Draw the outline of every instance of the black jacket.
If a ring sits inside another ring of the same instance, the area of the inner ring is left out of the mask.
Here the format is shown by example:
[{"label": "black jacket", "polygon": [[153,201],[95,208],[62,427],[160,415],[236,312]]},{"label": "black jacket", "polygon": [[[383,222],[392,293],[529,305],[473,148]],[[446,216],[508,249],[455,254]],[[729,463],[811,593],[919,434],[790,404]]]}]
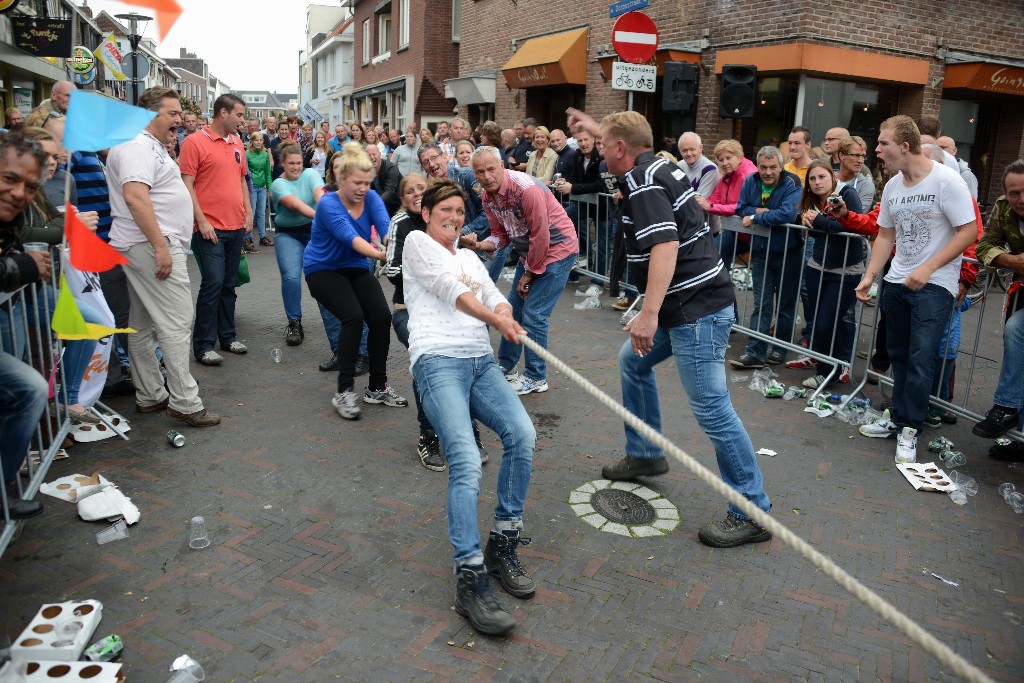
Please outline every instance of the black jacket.
[{"label": "black jacket", "polygon": [[9,292],[15,291],[24,285],[34,282],[39,279],[39,272],[35,260],[22,252],[22,244],[19,235],[24,219],[24,214],[19,214],[14,220],[8,223],[0,223],[0,291]]},{"label": "black jacket", "polygon": [[373,180],[371,186],[381,197],[390,216],[395,214],[400,207],[399,186],[402,176],[397,166],[386,159],[382,158],[380,169]]},{"label": "black jacket", "polygon": [[576,149],[572,173],[568,179],[572,184],[571,195],[605,192],[607,191],[606,185],[600,174],[599,169],[601,158],[595,147],[591,152],[588,165],[585,172],[583,164],[584,156],[581,150]]}]

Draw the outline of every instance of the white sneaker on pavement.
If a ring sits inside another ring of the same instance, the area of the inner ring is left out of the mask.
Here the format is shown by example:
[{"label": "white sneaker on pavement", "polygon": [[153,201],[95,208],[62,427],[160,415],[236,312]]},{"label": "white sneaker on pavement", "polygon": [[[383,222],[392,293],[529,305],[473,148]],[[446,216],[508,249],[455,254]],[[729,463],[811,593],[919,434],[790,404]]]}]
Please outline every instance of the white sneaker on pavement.
[{"label": "white sneaker on pavement", "polygon": [[907,464],[916,462],[917,446],[917,430],[910,427],[904,427],[901,432],[897,437],[897,443],[895,459],[895,463]]}]

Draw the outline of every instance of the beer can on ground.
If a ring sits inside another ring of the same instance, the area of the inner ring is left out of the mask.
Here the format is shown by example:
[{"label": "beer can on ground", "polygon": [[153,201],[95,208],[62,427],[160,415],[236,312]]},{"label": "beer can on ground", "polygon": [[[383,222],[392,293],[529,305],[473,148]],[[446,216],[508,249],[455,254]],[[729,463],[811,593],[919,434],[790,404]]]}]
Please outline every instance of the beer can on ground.
[{"label": "beer can on ground", "polygon": [[185,444],[185,439],[183,435],[178,432],[174,430],[170,430],[167,434],[167,439],[170,444],[177,448],[183,447]]}]

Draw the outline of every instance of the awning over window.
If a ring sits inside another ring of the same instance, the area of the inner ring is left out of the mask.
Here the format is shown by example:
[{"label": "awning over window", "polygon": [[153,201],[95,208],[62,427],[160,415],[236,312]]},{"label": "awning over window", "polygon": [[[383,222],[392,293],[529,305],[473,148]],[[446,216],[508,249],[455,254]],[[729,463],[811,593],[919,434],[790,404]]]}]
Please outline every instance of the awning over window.
[{"label": "awning over window", "polygon": [[802,73],[829,78],[840,76],[851,77],[859,80],[902,83],[917,85],[928,85],[929,60],[925,59],[902,57],[849,48],[797,42],[788,44],[726,50],[719,50],[715,59],[715,73],[720,74],[725,64],[746,64],[755,65],[760,73]]},{"label": "awning over window", "polygon": [[495,103],[495,93],[496,71],[487,72],[478,72],[462,77],[449,79],[444,82],[446,87],[446,97],[450,89],[451,95],[461,105],[466,105],[488,103]]},{"label": "awning over window", "polygon": [[978,62],[948,64],[945,71],[943,89],[964,88],[1011,95],[1024,96],[1024,68],[994,63]]},{"label": "awning over window", "polygon": [[501,69],[509,89],[562,84],[586,85],[587,70],[588,29],[584,28],[551,35],[528,39]]},{"label": "awning over window", "polygon": [[404,91],[406,83],[406,76],[401,77],[401,78],[388,82],[360,89],[353,92],[351,96],[353,100],[378,95],[386,92],[397,91]]}]

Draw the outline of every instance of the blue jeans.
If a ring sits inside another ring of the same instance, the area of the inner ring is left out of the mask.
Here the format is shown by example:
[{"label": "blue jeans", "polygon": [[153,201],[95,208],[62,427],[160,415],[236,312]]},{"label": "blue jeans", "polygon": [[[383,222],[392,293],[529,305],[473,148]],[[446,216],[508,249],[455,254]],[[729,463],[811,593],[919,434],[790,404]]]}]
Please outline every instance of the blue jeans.
[{"label": "blue jeans", "polygon": [[[549,264],[544,273],[533,280],[530,288],[529,295],[525,301],[518,295],[518,284],[524,272],[524,267],[521,261],[517,264],[514,277],[508,299],[512,307],[514,319],[525,329],[531,339],[543,347],[547,349],[548,327],[548,319],[565,287],[569,273],[577,258],[577,254],[571,254],[560,261]],[[498,351],[498,360],[502,368],[509,370],[515,369],[523,352],[523,345],[513,344],[502,338]],[[538,355],[526,349],[524,375],[534,380],[546,380],[546,364]]]},{"label": "blue jeans", "polygon": [[1018,423],[1018,429],[1024,427],[1024,382],[1024,307],[1011,315],[1005,323],[1003,334],[1003,341],[1004,349],[1001,369],[993,402],[1001,406],[1021,410],[1021,417]]},{"label": "blue jeans", "polygon": [[266,237],[266,229],[267,188],[259,187],[254,186],[250,192],[250,199],[254,217],[254,229],[257,231],[260,238]]},{"label": "blue jeans", "polygon": [[491,253],[488,260],[483,262],[493,282],[497,283],[502,271],[511,246],[506,247]]},{"label": "blue jeans", "polygon": [[[805,324],[801,331],[801,338],[812,339],[814,319],[815,317],[814,299],[809,292],[807,279],[801,282],[800,291],[801,301],[804,313]],[[805,238],[804,250],[802,268],[806,267],[807,263],[812,256],[815,239],[813,235],[808,234]]]},{"label": "blue jeans", "polygon": [[196,358],[214,349],[218,340],[222,348],[231,344],[235,339],[235,306],[236,300],[235,283],[241,255],[242,245],[246,235],[244,230],[221,230],[216,230],[217,244],[203,238],[198,232],[194,233],[192,244],[202,271],[201,283],[197,297],[193,333],[193,352]]},{"label": "blue jeans", "polygon": [[[815,319],[819,324],[813,327],[810,348],[815,351],[841,360],[846,364],[850,364],[856,335],[855,319],[852,314],[856,300],[855,289],[861,279],[861,275],[845,275],[834,273],[826,273],[810,267],[804,269],[808,301],[804,305],[805,316],[809,319]],[[834,367],[830,364],[819,361],[817,374],[827,377]]]},{"label": "blue jeans", "polygon": [[[310,232],[286,232],[279,228],[274,250],[281,276],[281,291],[287,320],[302,320],[302,267],[304,250],[311,237]],[[332,352],[336,352],[341,329],[340,320],[317,302]]]},{"label": "blue jeans", "polygon": [[530,480],[532,459],[536,438],[535,429],[520,400],[491,355],[472,358],[453,358],[432,354],[419,357],[413,369],[413,375],[420,390],[425,412],[439,437],[448,462],[449,480],[447,501],[449,537],[453,547],[456,565],[474,565],[483,563],[477,520],[477,504],[481,474],[481,460],[472,429],[472,420],[477,419],[498,434],[502,441],[504,451],[497,479],[497,504],[494,514],[495,522],[511,522],[519,528]]},{"label": "blue jeans", "polygon": [[[673,356],[681,380],[688,397],[693,415],[714,446],[720,474],[728,485],[766,513],[771,505],[749,436],[734,409],[729,395],[724,362],[731,327],[735,320],[735,307],[731,305],[721,310],[697,319],[691,323],[669,328],[659,327],[654,337],[652,350],[642,357],[633,352],[631,342],[628,338],[619,352],[623,406],[657,431],[661,432],[661,412],[654,368],[661,362]],[[626,453],[634,457],[649,458],[664,457],[664,452],[626,424]],[[730,512],[742,519],[748,518],[731,504]]]},{"label": "blue jeans", "polygon": [[935,368],[936,351],[950,316],[954,299],[950,292],[940,286],[930,283],[918,291],[913,291],[900,284],[889,282],[883,291],[881,303],[885,316],[887,350],[891,361],[893,382],[891,420],[901,429],[907,426],[921,430],[927,413]]},{"label": "blue jeans", "polygon": [[[767,335],[771,327],[775,313],[774,304],[778,301],[778,311],[774,337],[786,341],[791,341],[803,265],[801,249],[792,249],[785,252],[751,255],[750,265],[753,281],[754,310],[751,316],[750,328]],[[759,339],[751,338],[748,342],[745,352],[764,362],[767,353],[768,343]],[[776,349],[786,356],[786,351],[781,347]]]},{"label": "blue jeans", "polygon": [[[407,309],[395,309],[392,314],[392,326],[396,334],[398,340],[407,350],[409,346],[409,334],[408,329],[409,313]],[[417,409],[417,417],[421,433],[434,430],[423,409],[421,398],[416,380],[414,375],[412,384],[415,402]]]},{"label": "blue jeans", "polygon": [[47,381],[33,368],[6,352],[0,352],[0,445],[0,453],[4,485],[13,482],[17,477],[18,471],[28,454],[29,444],[45,408],[48,394]]}]

